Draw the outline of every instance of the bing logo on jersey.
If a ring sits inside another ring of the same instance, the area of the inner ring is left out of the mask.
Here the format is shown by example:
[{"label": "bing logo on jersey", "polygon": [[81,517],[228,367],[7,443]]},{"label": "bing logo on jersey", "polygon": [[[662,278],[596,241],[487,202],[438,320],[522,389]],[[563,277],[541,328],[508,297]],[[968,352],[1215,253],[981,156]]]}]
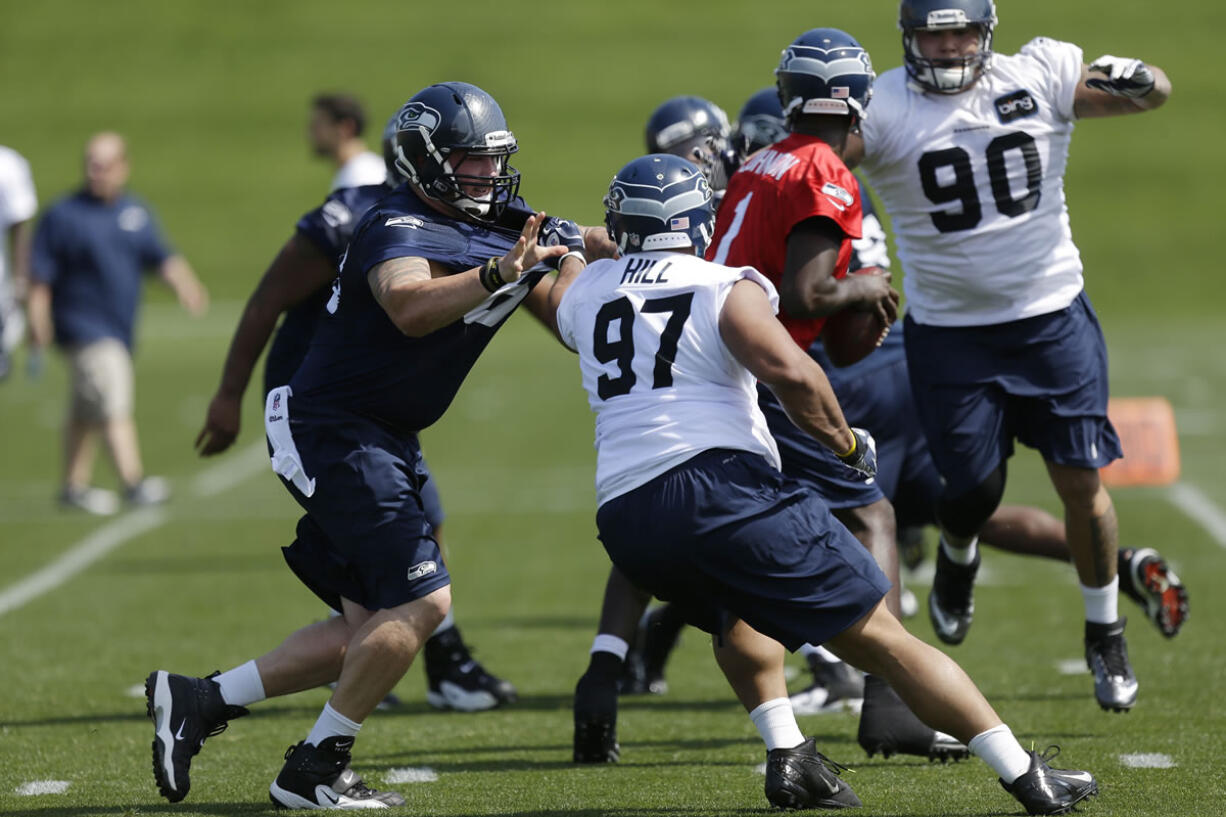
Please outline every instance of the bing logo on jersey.
[{"label": "bing logo on jersey", "polygon": [[994,102],[995,109],[1002,124],[1006,124],[1015,120],[1033,115],[1038,112],[1037,104],[1029,92],[1023,89],[998,98]]}]

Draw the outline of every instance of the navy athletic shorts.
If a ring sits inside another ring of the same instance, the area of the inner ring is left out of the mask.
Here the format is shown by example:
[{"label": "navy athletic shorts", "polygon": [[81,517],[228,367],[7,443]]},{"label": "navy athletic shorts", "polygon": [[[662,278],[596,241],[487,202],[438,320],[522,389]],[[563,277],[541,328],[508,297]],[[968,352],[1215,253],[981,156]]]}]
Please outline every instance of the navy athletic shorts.
[{"label": "navy athletic shorts", "polygon": [[942,491],[941,477],[928,451],[927,443],[913,400],[903,345],[902,321],[896,323],[882,345],[861,361],[846,367],[834,367],[826,355],[820,340],[810,347],[809,354],[825,371],[848,423],[852,426],[867,429],[876,440],[878,458],[877,486],[893,506],[900,527],[935,523],[935,505]]},{"label": "navy athletic shorts", "polygon": [[600,538],[615,565],[634,583],[662,600],[676,602],[689,622],[712,634],[722,634],[735,617],[793,650],[806,643],[824,643],[866,615],[885,594],[891,585],[864,547],[829,512],[818,496],[805,486],[777,472],[761,455],[715,448],[702,453],[633,490],[603,503],[596,514]]},{"label": "navy athletic shorts", "polygon": [[282,481],[307,513],[298,522],[296,540],[283,550],[286,561],[301,581],[333,609],[341,610],[340,598],[345,597],[369,610],[392,608],[422,597],[450,583],[450,577],[428,523],[422,499],[422,488],[426,481],[417,437],[394,434],[374,422],[353,416],[310,413],[300,402],[291,401],[290,428],[306,474],[315,480],[315,492],[308,498],[289,482]]},{"label": "navy athletic shorts", "polygon": [[1119,438],[1107,417],[1108,375],[1106,344],[1094,311],[1084,290],[1067,308],[1048,314],[989,326],[949,327],[922,325],[906,317],[905,346],[913,393],[933,458],[946,483],[946,495],[957,496],[975,488],[1013,452],[1013,439],[1038,450],[1047,461],[1059,465],[1098,469],[1122,456]]}]

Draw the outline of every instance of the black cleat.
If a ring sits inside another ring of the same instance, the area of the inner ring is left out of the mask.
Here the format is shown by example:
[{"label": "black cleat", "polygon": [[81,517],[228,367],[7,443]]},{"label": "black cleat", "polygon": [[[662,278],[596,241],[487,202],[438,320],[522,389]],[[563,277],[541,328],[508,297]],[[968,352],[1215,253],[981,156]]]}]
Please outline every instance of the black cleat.
[{"label": "black cleat", "polygon": [[620,757],[620,750],[616,734],[617,712],[617,678],[588,671],[579,681],[576,687],[574,702],[574,721],[573,762],[578,763],[616,763]]},{"label": "black cleat", "polygon": [[911,711],[893,689],[881,678],[869,674],[865,681],[865,696],[858,729],[858,741],[870,758],[879,752],[887,759],[895,754],[913,755],[927,758],[931,761],[957,761],[968,757],[970,753],[966,746],[951,736],[928,727]]},{"label": "black cleat", "polygon": [[1085,623],[1085,652],[1087,664],[1093,674],[1095,696],[1102,709],[1120,712],[1132,709],[1137,697],[1138,683],[1129,661],[1126,641],[1123,634],[1127,619],[1122,618],[1113,624]]},{"label": "black cleat", "polygon": [[229,721],[249,714],[245,708],[225,704],[218,683],[211,680],[216,673],[205,678],[188,677],[156,670],[148,676],[145,685],[147,714],[154,722],[155,734],[152,746],[154,776],[160,793],[171,802],[181,801],[190,792],[190,761],[200,750],[205,739],[224,731]]},{"label": "black cleat", "polygon": [[787,749],[775,749],[767,752],[765,790],[766,797],[773,807],[785,809],[838,808],[860,807],[862,803],[855,793],[838,775],[847,768],[830,760],[816,750],[814,738],[809,738],[798,746]]},{"label": "black cleat", "polygon": [[1055,815],[1069,813],[1076,804],[1098,793],[1098,785],[1093,775],[1086,771],[1051,769],[1046,762],[1059,755],[1059,747],[1049,746],[1042,756],[1032,751],[1030,769],[1010,784],[1000,780],[1002,787],[1022,804],[1030,815]]},{"label": "black cleat", "polygon": [[270,787],[270,799],[278,808],[301,809],[378,809],[405,805],[406,801],[400,794],[393,792],[381,792],[368,788],[359,776],[349,768],[350,752],[354,739],[348,736],[334,736],[324,740],[317,746],[301,742],[289,748],[285,754],[286,763]]},{"label": "black cleat", "polygon": [[928,599],[930,619],[937,637],[946,644],[957,645],[963,641],[972,622],[974,607],[973,595],[974,583],[980,563],[980,554],[977,550],[974,561],[969,565],[960,565],[949,559],[943,550],[943,546],[939,546],[937,556],[933,586]]},{"label": "black cleat", "polygon": [[1118,572],[1120,590],[1145,609],[1147,617],[1156,625],[1164,637],[1171,638],[1177,635],[1189,615],[1188,593],[1181,581],[1158,552],[1151,548],[1123,549],[1119,551]]},{"label": "black cleat", "polygon": [[848,711],[855,713],[860,712],[863,704],[865,683],[863,674],[844,662],[829,662],[812,655],[808,660],[814,680],[813,685],[789,698],[794,713],[798,715],[824,714]]},{"label": "black cleat", "polygon": [[427,640],[423,653],[428,686],[427,702],[437,709],[450,709],[469,712],[487,710],[517,701],[517,691],[510,682],[492,675],[472,657],[470,649],[464,642],[458,628],[453,626]]}]

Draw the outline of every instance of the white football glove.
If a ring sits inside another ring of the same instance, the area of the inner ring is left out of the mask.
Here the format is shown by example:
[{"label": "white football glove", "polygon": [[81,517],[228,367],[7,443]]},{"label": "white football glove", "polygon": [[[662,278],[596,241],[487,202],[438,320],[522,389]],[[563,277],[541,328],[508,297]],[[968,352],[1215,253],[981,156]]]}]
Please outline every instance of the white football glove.
[{"label": "white football glove", "polygon": [[1103,55],[1092,62],[1087,68],[1091,71],[1100,72],[1107,75],[1106,79],[1094,77],[1087,79],[1087,86],[1118,96],[1133,98],[1143,97],[1153,90],[1155,83],[1155,78],[1151,69],[1142,60],[1130,58],[1121,58],[1109,55]]}]

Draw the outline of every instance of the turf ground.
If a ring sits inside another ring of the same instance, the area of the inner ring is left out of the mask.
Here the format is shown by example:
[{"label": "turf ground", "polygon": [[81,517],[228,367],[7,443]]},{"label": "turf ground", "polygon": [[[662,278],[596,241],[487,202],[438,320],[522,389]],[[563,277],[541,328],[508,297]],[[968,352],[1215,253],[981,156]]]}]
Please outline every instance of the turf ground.
[{"label": "turf ground", "polygon": [[[262,463],[255,394],[236,450],[206,463],[190,451],[244,297],[301,212],[317,205],[332,171],[308,157],[303,136],[307,98],[321,88],[356,89],[380,119],[426,82],[460,77],[486,87],[501,101],[522,144],[523,193],[538,206],[594,224],[607,178],[640,148],[641,126],[654,104],[676,93],[702,93],[730,109],[767,83],[779,49],[808,26],[838,25],[862,38],[881,72],[899,62],[893,3],[516,4],[52,2],[4,5],[0,36],[1,140],[30,158],[44,203],[77,183],[79,148],[92,130],[114,127],[130,137],[135,189],[154,203],[170,236],[213,290],[214,308],[202,321],[187,320],[156,286],[149,290],[138,347],[138,421],[148,469],[171,476],[178,494],[168,506],[104,522],[59,513],[53,505],[66,374],[55,359],[39,383],[17,376],[0,386],[0,745],[0,813],[34,815],[225,815],[261,813],[284,748],[304,736],[326,696],[321,690],[267,703],[206,746],[194,765],[191,799],[172,808],[158,797],[149,770],[150,726],[132,689],[155,667],[200,674],[239,663],[323,612],[280,561],[297,509]],[[1167,396],[1177,408],[1184,461],[1180,486],[1114,492],[1125,543],[1160,546],[1192,588],[1194,618],[1177,640],[1166,643],[1125,601],[1132,657],[1142,685],[1139,706],[1125,717],[1097,710],[1086,674],[1062,674],[1080,656],[1080,605],[1070,569],[992,553],[987,562],[971,638],[954,652],[1026,745],[1061,744],[1062,760],[1097,773],[1104,792],[1085,812],[1118,815],[1219,815],[1226,795],[1223,622],[1226,604],[1212,589],[1226,579],[1226,446],[1221,405],[1226,396],[1216,206],[1223,173],[1218,36],[1226,16],[1218,3],[1081,2],[1015,1],[1002,6],[997,48],[1010,52],[1038,33],[1079,42],[1088,54],[1136,54],[1168,69],[1176,94],[1161,113],[1079,126],[1067,181],[1073,221],[1111,349],[1114,393]],[[484,663],[520,686],[521,703],[502,712],[438,715],[425,707],[422,671],[413,667],[398,689],[407,706],[374,716],[362,733],[356,766],[375,786],[428,767],[436,781],[399,784],[414,815],[719,815],[762,811],[760,741],[722,682],[698,633],[688,633],[670,670],[668,697],[623,701],[623,763],[606,769],[571,766],[569,694],[585,663],[607,561],[594,540],[591,425],[573,360],[525,317],[514,318],[478,365],[447,417],[423,436],[446,501],[457,618]],[[852,766],[869,815],[1011,815],[1019,811],[978,761],[948,767],[863,757],[850,716],[800,719],[828,755]],[[1036,458],[1023,452],[1013,462],[1008,500],[1055,507]],[[94,565],[42,593],[36,578],[62,556],[106,552]],[[22,795],[26,784],[67,781],[63,794]],[[1126,766],[1132,756],[1166,756],[1168,769]],[[930,640],[927,621],[911,628]]]}]

